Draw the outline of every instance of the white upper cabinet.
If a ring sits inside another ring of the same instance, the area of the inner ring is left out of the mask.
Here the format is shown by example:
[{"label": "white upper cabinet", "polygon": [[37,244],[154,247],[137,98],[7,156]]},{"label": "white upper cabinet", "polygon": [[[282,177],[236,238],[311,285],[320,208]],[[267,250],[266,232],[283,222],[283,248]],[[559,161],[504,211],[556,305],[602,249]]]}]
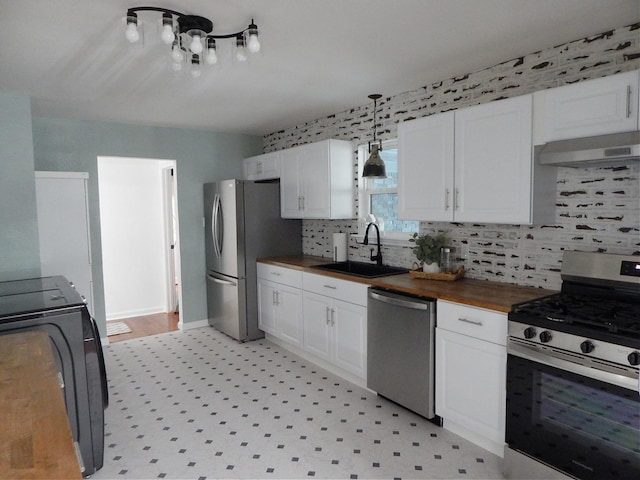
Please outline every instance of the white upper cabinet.
[{"label": "white upper cabinet", "polygon": [[415,220],[526,224],[554,221],[555,168],[534,165],[532,142],[532,95],[525,95],[471,107],[403,123],[399,127],[399,218]]},{"label": "white upper cabinet", "polygon": [[434,115],[402,123],[398,126],[398,153],[399,157],[398,186],[398,211],[400,219],[417,220],[449,221],[453,219],[452,195],[454,176],[454,112],[448,112],[443,114]]},{"label": "white upper cabinet", "polygon": [[281,217],[286,218],[312,218],[339,219],[354,218],[354,209],[353,148],[351,142],[338,140],[327,140],[280,151],[281,171]]},{"label": "white upper cabinet", "polygon": [[455,113],[455,166],[454,219],[461,222],[514,223],[532,223],[532,118],[532,99],[530,94],[463,109]]},{"label": "white upper cabinet", "polygon": [[639,126],[639,70],[628,72],[541,91],[534,93],[535,131],[534,143],[538,145],[553,141],[637,130]]},{"label": "white upper cabinet", "polygon": [[264,180],[280,178],[279,157],[279,152],[273,152],[247,158],[243,160],[243,178],[246,180]]}]

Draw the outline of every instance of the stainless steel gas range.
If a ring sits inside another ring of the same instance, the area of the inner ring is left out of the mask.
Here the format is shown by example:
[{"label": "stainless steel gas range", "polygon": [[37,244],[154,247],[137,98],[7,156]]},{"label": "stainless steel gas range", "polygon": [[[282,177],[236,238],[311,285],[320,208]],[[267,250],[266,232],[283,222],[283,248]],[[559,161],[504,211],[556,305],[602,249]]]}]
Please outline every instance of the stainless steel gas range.
[{"label": "stainless steel gas range", "polygon": [[567,476],[582,479],[640,478],[640,396],[639,375],[640,353],[640,256],[625,256],[599,253],[565,252],[561,272],[563,281],[560,293],[514,306],[508,318],[507,403],[505,463],[505,475],[509,478],[562,478]]}]

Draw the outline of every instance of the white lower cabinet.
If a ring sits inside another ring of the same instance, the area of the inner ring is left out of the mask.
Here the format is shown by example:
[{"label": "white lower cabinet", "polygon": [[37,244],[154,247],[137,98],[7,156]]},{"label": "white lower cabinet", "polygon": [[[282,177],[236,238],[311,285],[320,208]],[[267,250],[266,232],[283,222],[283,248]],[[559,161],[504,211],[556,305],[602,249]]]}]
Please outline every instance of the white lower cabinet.
[{"label": "white lower cabinet", "polygon": [[300,349],[303,345],[302,305],[301,272],[280,267],[262,264],[258,264],[257,290],[258,294],[258,320],[259,328],[265,332],[283,340]]},{"label": "white lower cabinet", "polygon": [[346,302],[310,292],[305,291],[303,295],[304,315],[304,350],[336,366],[361,378],[365,378],[366,374],[366,307]]},{"label": "white lower cabinet", "polygon": [[267,264],[258,263],[258,312],[259,328],[268,334],[269,339],[317,364],[362,386],[366,385],[367,291],[369,285]]},{"label": "white lower cabinet", "polygon": [[507,314],[438,300],[437,305],[436,352],[436,413],[443,418],[443,427],[452,431],[498,455],[503,457],[506,404],[506,338]]},{"label": "white lower cabinet", "polygon": [[367,285],[305,272],[303,275],[304,347],[306,351],[336,367],[361,379],[366,380],[366,339],[367,311],[366,307]]}]

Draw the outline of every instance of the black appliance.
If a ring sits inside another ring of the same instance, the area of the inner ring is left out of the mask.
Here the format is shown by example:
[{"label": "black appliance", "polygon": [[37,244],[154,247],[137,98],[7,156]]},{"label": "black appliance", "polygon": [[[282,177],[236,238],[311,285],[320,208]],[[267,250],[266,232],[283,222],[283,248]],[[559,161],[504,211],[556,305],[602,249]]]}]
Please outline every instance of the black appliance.
[{"label": "black appliance", "polygon": [[49,335],[56,364],[64,382],[63,393],[72,434],[80,452],[84,476],[90,475],[103,466],[104,438],[104,410],[108,405],[108,396],[105,367],[100,337],[96,325],[80,295],[63,276],[47,277],[0,282],[0,335],[38,329],[46,331]]},{"label": "black appliance", "polygon": [[506,478],[555,478],[567,476],[582,479],[640,478],[640,398],[639,375],[640,353],[640,256],[627,256],[598,253],[564,252],[561,274],[563,282],[560,293],[514,306],[508,317],[507,401],[505,471]]}]

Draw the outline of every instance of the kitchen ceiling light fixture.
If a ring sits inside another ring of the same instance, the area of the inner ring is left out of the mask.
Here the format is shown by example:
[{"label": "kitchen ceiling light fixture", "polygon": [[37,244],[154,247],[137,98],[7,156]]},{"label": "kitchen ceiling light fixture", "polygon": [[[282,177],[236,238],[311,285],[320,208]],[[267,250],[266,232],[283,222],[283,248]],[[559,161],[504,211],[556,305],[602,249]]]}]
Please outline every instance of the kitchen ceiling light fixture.
[{"label": "kitchen ceiling light fixture", "polygon": [[377,124],[376,120],[377,100],[383,96],[380,94],[372,94],[367,97],[374,101],[373,122],[373,145],[370,141],[368,147],[370,155],[363,167],[363,178],[375,179],[378,178],[387,178],[386,169],[384,162],[379,155],[379,153],[382,149],[382,140],[376,141],[376,128]]},{"label": "kitchen ceiling light fixture", "polygon": [[213,34],[213,22],[207,18],[195,15],[190,15],[159,7],[147,6],[140,6],[127,9],[125,37],[131,43],[137,43],[140,39],[138,13],[145,11],[157,12],[162,14],[161,32],[160,37],[163,43],[170,46],[170,55],[173,71],[180,72],[184,63],[191,64],[191,72],[193,77],[199,77],[201,72],[200,66],[203,60],[209,65],[215,65],[218,61],[216,39],[235,39],[235,58],[239,63],[247,60],[250,54],[256,54],[261,50],[258,28],[253,19],[248,27],[238,32],[227,34]]}]

